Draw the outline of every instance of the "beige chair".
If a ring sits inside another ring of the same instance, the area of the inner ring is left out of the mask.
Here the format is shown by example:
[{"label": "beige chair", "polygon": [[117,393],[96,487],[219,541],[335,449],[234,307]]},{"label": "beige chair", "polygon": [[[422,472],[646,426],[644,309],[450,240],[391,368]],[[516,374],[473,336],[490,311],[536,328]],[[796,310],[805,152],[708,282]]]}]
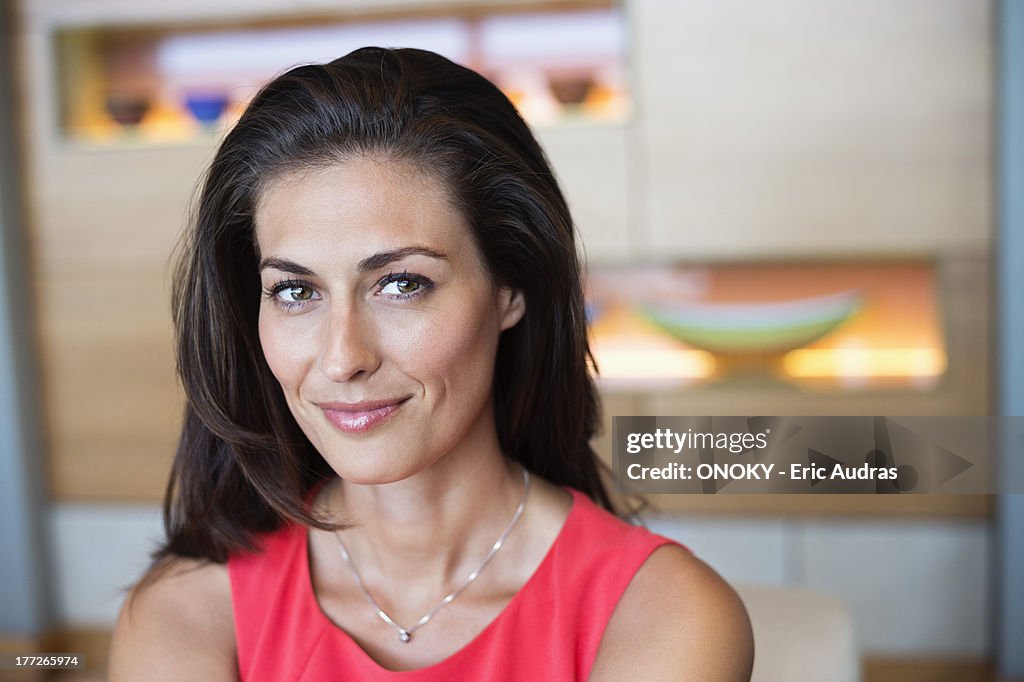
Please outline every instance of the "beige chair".
[{"label": "beige chair", "polygon": [[843,602],[825,594],[801,588],[738,585],[736,589],[744,601],[752,623],[755,642],[755,658],[752,682],[857,682],[861,679],[859,651],[856,644],[851,614]]}]

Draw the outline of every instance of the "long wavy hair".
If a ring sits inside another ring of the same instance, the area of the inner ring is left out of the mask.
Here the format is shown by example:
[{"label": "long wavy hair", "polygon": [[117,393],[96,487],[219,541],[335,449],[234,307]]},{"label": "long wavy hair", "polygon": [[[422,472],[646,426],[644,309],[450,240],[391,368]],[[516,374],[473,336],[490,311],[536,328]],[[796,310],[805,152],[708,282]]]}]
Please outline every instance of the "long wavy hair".
[{"label": "long wavy hair", "polygon": [[593,362],[587,340],[580,266],[571,216],[555,175],[527,125],[500,90],[483,77],[436,54],[424,50],[363,48],[327,64],[296,67],[264,86],[222,142],[201,184],[190,228],[182,242],[175,271],[173,305],[178,373],[187,398],[184,421],[164,504],[167,541],[154,555],[157,561],[175,556],[224,562],[232,552],[255,547],[255,536],[289,521],[319,528],[334,527],[312,513],[306,502],[311,488],[334,474],[297,425],[264,358],[257,332],[260,286],[253,217],[262,189],[272,180],[294,170],[329,165],[367,154],[409,163],[441,178],[472,228],[473,237],[495,282],[522,291],[527,306],[523,319],[500,336],[493,384],[496,427],[503,453],[549,481],[574,487],[614,512],[591,441],[599,424],[599,402],[588,364]]}]

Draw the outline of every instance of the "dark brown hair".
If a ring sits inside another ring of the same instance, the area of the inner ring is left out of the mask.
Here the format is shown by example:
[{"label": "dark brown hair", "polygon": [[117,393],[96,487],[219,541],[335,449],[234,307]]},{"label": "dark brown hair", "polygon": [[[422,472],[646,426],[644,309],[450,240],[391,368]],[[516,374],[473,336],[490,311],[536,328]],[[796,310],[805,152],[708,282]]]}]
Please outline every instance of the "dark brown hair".
[{"label": "dark brown hair", "polygon": [[257,331],[260,292],[253,218],[261,191],[271,179],[296,169],[333,164],[363,154],[410,163],[441,178],[471,226],[476,243],[495,282],[524,292],[525,317],[500,337],[493,386],[498,438],[504,453],[553,483],[574,486],[608,509],[612,507],[591,442],[599,423],[599,403],[587,362],[592,362],[586,331],[580,268],[571,216],[555,176],[533,135],[508,99],[487,79],[438,55],[423,50],[363,48],[325,65],[299,66],[274,79],[260,91],[222,143],[203,181],[191,227],[184,241],[175,273],[174,312],[178,371],[187,397],[185,419],[164,504],[167,542],[155,555],[157,561],[179,555],[224,562],[232,551],[253,547],[255,534],[291,521],[322,528],[330,526],[310,513],[305,501],[312,486],[334,474],[297,426],[264,359]]}]

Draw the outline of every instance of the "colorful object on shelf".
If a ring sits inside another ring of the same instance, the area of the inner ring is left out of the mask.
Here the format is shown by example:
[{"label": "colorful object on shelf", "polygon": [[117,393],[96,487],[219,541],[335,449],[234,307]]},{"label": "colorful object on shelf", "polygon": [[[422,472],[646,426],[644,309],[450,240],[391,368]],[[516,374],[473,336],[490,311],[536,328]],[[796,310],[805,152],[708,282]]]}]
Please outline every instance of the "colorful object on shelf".
[{"label": "colorful object on shelf", "polygon": [[228,95],[221,93],[197,92],[186,94],[185,101],[186,107],[193,117],[202,124],[208,126],[217,122],[223,114],[229,103]]},{"label": "colorful object on shelf", "polygon": [[150,107],[150,101],[148,97],[142,95],[124,94],[108,94],[105,100],[106,110],[119,125],[127,127],[135,127],[143,120]]},{"label": "colorful object on shelf", "polygon": [[802,347],[822,337],[854,314],[860,308],[860,294],[856,289],[829,295],[773,302],[743,303],[714,303],[694,302],[642,306],[639,310],[648,319],[678,339],[692,346],[720,354],[745,353],[779,353]]},{"label": "colorful object on shelf", "polygon": [[[620,387],[677,386],[691,381],[772,380],[796,384],[802,388],[854,390],[899,388],[926,391],[934,388],[947,369],[948,363],[934,264],[925,260],[881,261],[703,264],[605,267],[588,271],[587,300],[603,309],[591,329],[591,343],[603,382]],[[667,362],[686,358],[687,364]]]},{"label": "colorful object on shelf", "polygon": [[555,99],[563,106],[577,106],[583,104],[594,85],[594,79],[590,74],[582,75],[575,74],[560,76],[551,74],[548,78],[548,85]]}]

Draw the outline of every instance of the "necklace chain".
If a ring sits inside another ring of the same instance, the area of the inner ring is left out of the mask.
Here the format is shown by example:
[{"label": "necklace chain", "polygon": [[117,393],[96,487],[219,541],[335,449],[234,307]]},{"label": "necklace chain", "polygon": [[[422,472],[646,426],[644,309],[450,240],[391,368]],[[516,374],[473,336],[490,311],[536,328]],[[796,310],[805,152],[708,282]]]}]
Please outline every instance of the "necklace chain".
[{"label": "necklace chain", "polygon": [[480,574],[501,548],[522,515],[524,511],[530,484],[530,474],[524,466],[522,469],[524,485],[522,497],[511,521],[475,570],[471,572],[464,582],[452,592],[447,595],[409,628],[404,628],[395,622],[382,608],[366,587],[356,566],[343,541],[339,532],[334,533],[342,557],[351,570],[358,586],[367,600],[375,610],[378,617],[396,630],[400,641],[404,643],[410,642],[414,632],[430,621],[437,611],[452,601],[463,591],[478,578]]}]

